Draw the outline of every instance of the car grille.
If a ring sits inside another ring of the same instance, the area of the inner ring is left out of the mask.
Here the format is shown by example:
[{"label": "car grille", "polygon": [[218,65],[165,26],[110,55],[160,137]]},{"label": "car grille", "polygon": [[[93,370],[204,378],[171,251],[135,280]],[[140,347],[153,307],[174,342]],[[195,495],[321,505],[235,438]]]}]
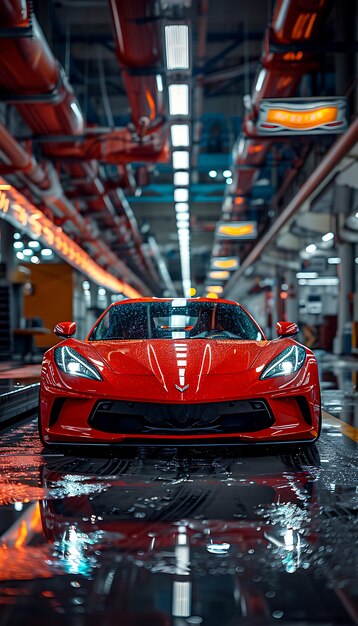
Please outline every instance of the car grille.
[{"label": "car grille", "polygon": [[105,400],[97,403],[94,408],[88,422],[91,427],[104,432],[123,434],[141,434],[174,435],[219,434],[241,432],[254,432],[269,427],[275,422],[266,402],[262,400],[251,400],[196,404],[160,404],[136,402],[114,401]]}]

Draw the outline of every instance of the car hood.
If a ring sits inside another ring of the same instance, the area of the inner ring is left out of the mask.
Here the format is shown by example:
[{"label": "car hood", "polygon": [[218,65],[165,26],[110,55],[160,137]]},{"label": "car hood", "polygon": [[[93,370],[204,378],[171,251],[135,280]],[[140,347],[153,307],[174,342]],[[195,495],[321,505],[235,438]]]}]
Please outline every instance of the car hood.
[{"label": "car hood", "polygon": [[104,362],[108,366],[117,373],[123,375],[154,375],[165,387],[172,381],[180,381],[183,385],[189,381],[195,379],[200,383],[209,375],[239,374],[248,371],[267,344],[267,341],[207,340],[156,340],[104,341],[91,343],[91,347]]}]

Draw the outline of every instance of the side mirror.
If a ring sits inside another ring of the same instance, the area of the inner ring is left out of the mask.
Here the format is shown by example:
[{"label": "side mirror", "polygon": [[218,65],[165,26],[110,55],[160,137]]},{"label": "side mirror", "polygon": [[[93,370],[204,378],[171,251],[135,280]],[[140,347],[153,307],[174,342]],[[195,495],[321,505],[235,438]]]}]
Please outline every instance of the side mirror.
[{"label": "side mirror", "polygon": [[298,327],[296,323],[283,321],[279,321],[276,325],[276,330],[279,338],[288,337],[295,335],[299,332],[299,331]]},{"label": "side mirror", "polygon": [[76,323],[74,322],[59,322],[54,329],[54,333],[59,337],[68,338],[74,335],[76,331]]}]

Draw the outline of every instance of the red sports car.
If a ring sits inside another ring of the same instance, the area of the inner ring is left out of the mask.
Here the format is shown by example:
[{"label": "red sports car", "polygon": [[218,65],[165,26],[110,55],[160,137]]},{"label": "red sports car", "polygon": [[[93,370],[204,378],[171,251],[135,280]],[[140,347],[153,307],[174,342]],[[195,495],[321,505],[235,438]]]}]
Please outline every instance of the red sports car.
[{"label": "red sports car", "polygon": [[176,444],[314,442],[319,436],[321,425],[321,412],[318,370],[314,353],[291,338],[298,332],[296,324],[282,321],[277,324],[278,338],[268,341],[260,327],[241,305],[226,300],[145,298],[114,303],[100,317],[84,341],[72,339],[77,326],[71,321],[56,325],[55,333],[67,339],[44,354],[41,381],[39,425],[40,438],[45,446],[53,444]]}]

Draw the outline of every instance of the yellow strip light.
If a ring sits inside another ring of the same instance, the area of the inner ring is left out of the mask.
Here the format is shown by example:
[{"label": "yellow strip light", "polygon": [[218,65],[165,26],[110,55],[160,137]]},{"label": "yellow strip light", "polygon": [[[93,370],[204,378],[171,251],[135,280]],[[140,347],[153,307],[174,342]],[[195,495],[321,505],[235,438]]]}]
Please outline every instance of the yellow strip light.
[{"label": "yellow strip light", "polygon": [[253,235],[255,231],[253,222],[241,225],[231,225],[221,224],[218,229],[219,234],[231,237],[237,238],[244,237],[249,235]]},{"label": "yellow strip light", "polygon": [[330,107],[321,107],[321,108],[309,111],[304,110],[290,111],[282,109],[270,109],[267,114],[267,123],[279,124],[287,128],[296,129],[307,129],[312,128],[337,121],[338,115],[338,108],[334,106]]},{"label": "yellow strip light", "polygon": [[212,267],[216,269],[225,269],[230,270],[237,269],[238,267],[238,260],[235,258],[219,259],[215,259],[215,257],[212,261]]},{"label": "yellow strip light", "polygon": [[215,286],[210,285],[209,288],[211,293],[221,294],[223,291],[223,287],[219,285],[215,285]]},{"label": "yellow strip light", "polygon": [[219,271],[213,271],[209,272],[209,278],[215,280],[227,280],[229,277],[230,276],[230,272],[226,270],[223,270]]},{"label": "yellow strip light", "polygon": [[24,230],[33,237],[40,240],[45,246],[51,248],[60,257],[96,283],[116,293],[121,293],[130,298],[140,297],[141,294],[129,285],[112,275],[95,262],[84,250],[67,236],[61,227],[57,226],[13,187],[6,184],[0,178],[0,218],[6,219],[17,228]]}]

